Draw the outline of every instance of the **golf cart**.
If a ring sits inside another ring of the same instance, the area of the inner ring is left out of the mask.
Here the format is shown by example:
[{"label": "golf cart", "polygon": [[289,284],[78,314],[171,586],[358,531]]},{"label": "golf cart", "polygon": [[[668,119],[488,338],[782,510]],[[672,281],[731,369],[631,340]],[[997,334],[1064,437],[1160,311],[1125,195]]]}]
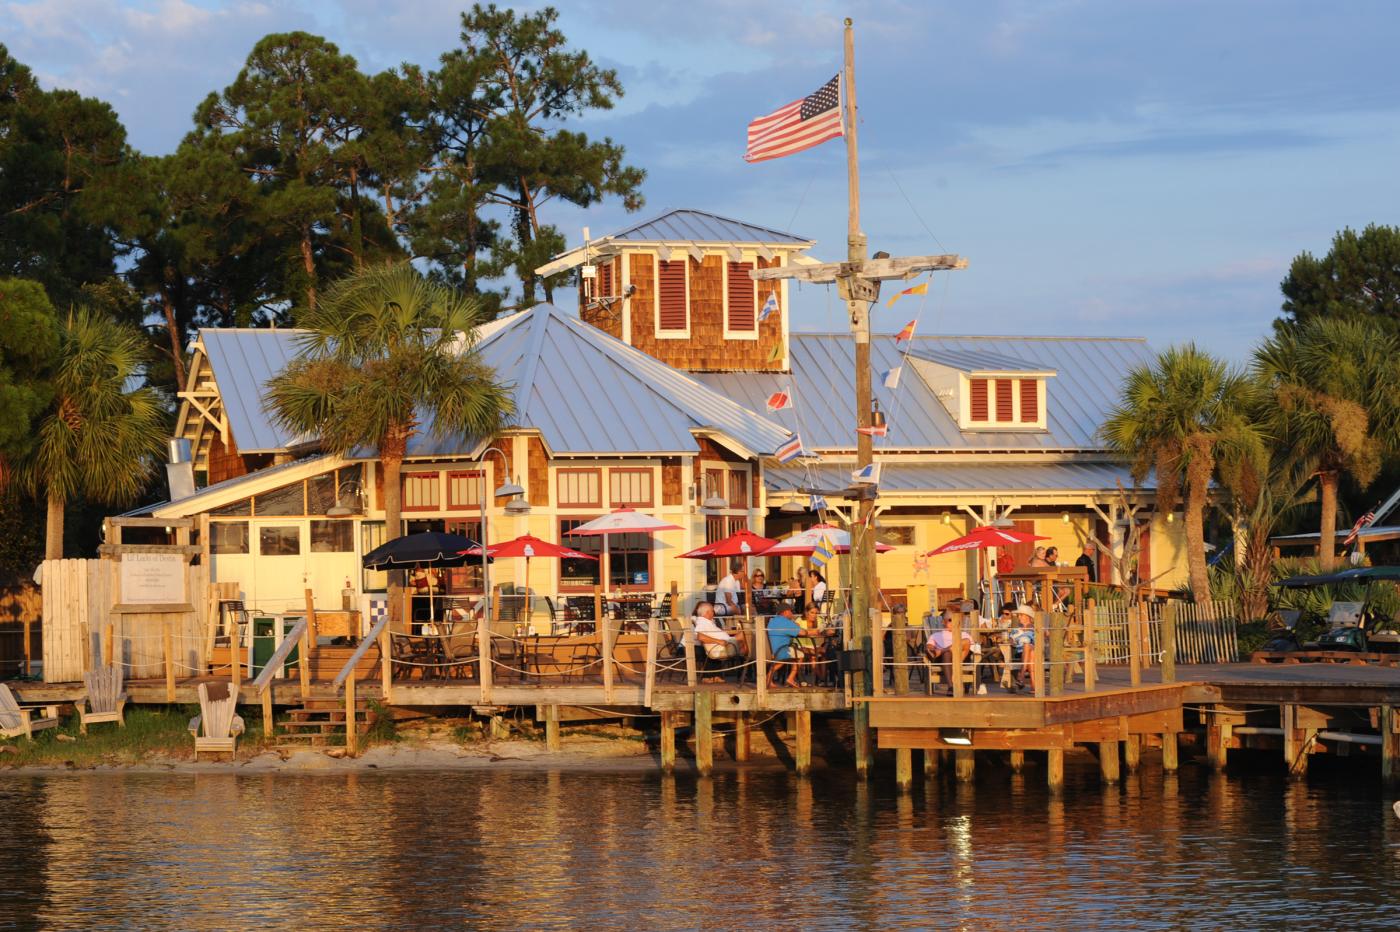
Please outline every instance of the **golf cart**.
[{"label": "golf cart", "polygon": [[[1292,625],[1288,625],[1265,646],[1266,651],[1311,650],[1334,652],[1363,652],[1400,653],[1400,622],[1376,608],[1374,587],[1377,582],[1400,583],[1400,565],[1353,568],[1327,574],[1298,576],[1275,583],[1278,587],[1295,589],[1363,582],[1366,588],[1363,602],[1333,601],[1323,631],[1316,644],[1299,644]],[[1296,626],[1297,615],[1292,620]]]}]

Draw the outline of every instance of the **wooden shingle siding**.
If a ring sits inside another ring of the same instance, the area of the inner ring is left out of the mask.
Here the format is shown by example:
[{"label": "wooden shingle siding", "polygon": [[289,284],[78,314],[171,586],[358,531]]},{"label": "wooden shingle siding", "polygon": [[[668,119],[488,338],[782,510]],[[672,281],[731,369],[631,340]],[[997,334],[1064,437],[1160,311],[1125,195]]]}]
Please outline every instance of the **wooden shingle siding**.
[{"label": "wooden shingle siding", "polygon": [[671,457],[662,460],[662,506],[682,505],[682,466],[679,458]]},{"label": "wooden shingle siding", "polygon": [[753,267],[753,263],[741,262],[729,262],[727,268],[727,329],[732,332],[750,332],[754,330],[757,309],[755,305],[755,283],[749,274]]},{"label": "wooden shingle siding", "polygon": [[548,507],[550,503],[550,488],[547,452],[541,439],[533,436],[527,440],[527,481],[529,501],[537,507]]},{"label": "wooden shingle siding", "polygon": [[659,290],[659,305],[658,310],[659,328],[663,331],[683,331],[687,329],[689,318],[686,302],[686,289],[687,259],[679,259],[659,262],[658,286]]},{"label": "wooden shingle siding", "polygon": [[1020,379],[1019,383],[1020,393],[1020,421],[1024,423],[1035,423],[1038,419],[1039,397],[1038,387],[1040,383],[1035,379]]},{"label": "wooden shingle siding", "polygon": [[984,379],[970,379],[969,384],[970,389],[969,398],[969,418],[973,421],[985,421],[989,419],[988,389],[988,381]]},{"label": "wooden shingle siding", "polygon": [[995,383],[996,387],[996,422],[1013,422],[1013,381],[1008,379],[997,379]]}]

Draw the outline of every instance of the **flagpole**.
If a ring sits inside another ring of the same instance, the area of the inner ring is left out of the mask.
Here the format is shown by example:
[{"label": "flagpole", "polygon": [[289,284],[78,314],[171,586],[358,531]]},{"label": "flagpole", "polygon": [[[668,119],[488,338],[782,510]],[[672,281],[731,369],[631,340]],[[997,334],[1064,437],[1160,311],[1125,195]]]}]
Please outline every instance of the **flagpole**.
[{"label": "flagpole", "polygon": [[[859,520],[852,529],[853,572],[851,578],[852,635],[855,649],[862,651],[865,658],[863,668],[853,671],[852,690],[856,697],[872,695],[872,672],[869,665],[872,654],[872,636],[879,636],[880,632],[871,633],[870,612],[874,580],[873,551],[870,545],[870,515],[873,505],[873,486],[862,486],[862,495],[857,504]],[[858,271],[867,260],[867,241],[860,228],[860,204],[853,21],[846,17],[844,24],[844,85],[845,133],[848,167],[848,263]],[[857,428],[868,428],[871,423],[872,400],[869,315],[870,299],[849,278],[845,294],[854,340],[855,370],[855,397]],[[873,765],[873,741],[868,703],[856,702],[852,709],[857,774],[866,778]],[[860,431],[857,435],[858,467],[863,468],[873,463],[873,436]]]}]

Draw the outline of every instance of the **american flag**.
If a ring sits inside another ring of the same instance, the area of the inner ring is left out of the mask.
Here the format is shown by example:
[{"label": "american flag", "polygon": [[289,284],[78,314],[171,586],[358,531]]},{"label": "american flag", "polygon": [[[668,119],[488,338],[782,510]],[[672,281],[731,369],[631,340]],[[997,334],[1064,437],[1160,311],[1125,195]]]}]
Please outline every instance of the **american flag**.
[{"label": "american flag", "polygon": [[747,162],[757,162],[787,156],[844,135],[840,103],[840,77],[838,74],[812,94],[788,104],[771,113],[755,119],[747,127],[747,147],[744,157]]},{"label": "american flag", "polygon": [[1349,534],[1343,541],[1343,546],[1349,546],[1357,539],[1361,530],[1374,522],[1375,518],[1375,511],[1371,510],[1361,516],[1353,526]]}]

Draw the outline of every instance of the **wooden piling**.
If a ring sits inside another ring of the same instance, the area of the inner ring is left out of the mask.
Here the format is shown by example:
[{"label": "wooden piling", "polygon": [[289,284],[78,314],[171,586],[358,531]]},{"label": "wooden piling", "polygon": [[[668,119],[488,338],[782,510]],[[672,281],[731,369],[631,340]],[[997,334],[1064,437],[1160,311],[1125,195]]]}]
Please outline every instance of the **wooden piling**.
[{"label": "wooden piling", "polygon": [[239,691],[240,686],[243,662],[242,647],[240,643],[240,634],[238,630],[238,625],[234,624],[230,640],[231,676],[231,690],[235,693]]},{"label": "wooden piling", "polygon": [[166,693],[166,701],[173,704],[176,698],[175,683],[175,663],[173,622],[168,618],[164,621],[162,630]]},{"label": "wooden piling", "polygon": [[963,686],[961,648],[962,611],[951,611],[949,615],[949,629],[951,637],[950,658],[950,669],[951,695],[955,698],[963,697]]},{"label": "wooden piling", "polygon": [[1101,778],[1105,784],[1112,784],[1118,782],[1120,777],[1119,741],[1104,741],[1099,743],[1099,761]]},{"label": "wooden piling", "polygon": [[[870,636],[871,642],[872,693],[876,696],[882,696],[886,694],[885,681],[884,630],[881,624],[872,623]],[[872,610],[872,622],[874,614]]]},{"label": "wooden piling", "polygon": [[[768,639],[766,631],[766,621],[762,615],[757,615],[754,621],[754,632],[753,655],[755,659],[755,700],[757,709],[766,709],[768,684]],[[793,652],[794,648],[789,644],[789,652],[796,663],[796,656]]]},{"label": "wooden piling", "polygon": [[1400,717],[1395,706],[1384,705],[1380,707],[1379,726],[1382,740],[1381,749],[1381,775],[1383,783],[1392,786],[1400,782]]},{"label": "wooden piling", "polygon": [[1162,744],[1162,764],[1164,772],[1176,772],[1179,767],[1179,749],[1178,734],[1174,732],[1163,732],[1161,736]]},{"label": "wooden piling", "polygon": [[489,626],[488,613],[483,612],[478,621],[477,632],[479,659],[479,675],[480,701],[482,705],[489,705],[491,700],[492,678],[492,643]]},{"label": "wooden piling", "polygon": [[595,631],[601,633],[603,629],[604,610],[603,606],[602,585],[596,585],[593,587]]},{"label": "wooden piling", "polygon": [[1024,769],[1025,755],[1025,751],[1011,751],[1009,757],[1010,766],[1013,772],[1018,773]]},{"label": "wooden piling", "polygon": [[688,687],[694,690],[698,684],[698,672],[696,658],[696,651],[699,645],[698,639],[694,631],[693,621],[687,619],[684,623],[682,639],[684,650],[684,655]]},{"label": "wooden piling", "polygon": [[1038,698],[1044,698],[1046,694],[1045,669],[1045,655],[1047,642],[1046,633],[1046,613],[1038,610],[1034,615],[1033,629],[1034,635],[1034,663],[1031,670],[1034,694]]},{"label": "wooden piling", "polygon": [[1067,618],[1064,614],[1056,612],[1050,615],[1050,629],[1048,633],[1047,658],[1049,665],[1049,694],[1054,697],[1063,694],[1066,680],[1065,649]]},{"label": "wooden piling", "polygon": [[1047,753],[1047,766],[1046,770],[1047,786],[1052,793],[1058,793],[1063,789],[1064,781],[1064,749],[1049,749]]},{"label": "wooden piling", "polygon": [[1096,644],[1097,634],[1096,630],[1097,612],[1094,599],[1086,598],[1084,602],[1083,619],[1084,682],[1084,688],[1087,693],[1095,690],[1097,678],[1096,655]]},{"label": "wooden piling", "polygon": [[1168,601],[1162,609],[1161,626],[1161,678],[1163,683],[1175,683],[1176,636],[1177,602]]},{"label": "wooden piling", "polygon": [[1142,735],[1129,734],[1123,743],[1123,761],[1128,773],[1132,773],[1137,771],[1140,765],[1142,745]]},{"label": "wooden piling", "polygon": [[[391,635],[386,626],[380,633],[378,639],[378,646],[380,653],[380,673],[383,702],[387,705],[392,703],[392,648]],[[309,695],[310,681],[310,657],[308,647],[309,634],[303,636],[303,653],[300,665],[302,672],[302,695],[303,699]]]},{"label": "wooden piling", "polygon": [[261,703],[264,732],[265,736],[274,736],[276,732],[275,720],[272,699],[271,684],[261,689]]},{"label": "wooden piling", "polygon": [[1231,736],[1231,727],[1222,717],[1223,708],[1219,706],[1212,706],[1210,711],[1206,734],[1207,746],[1207,756],[1210,764],[1217,772],[1226,768],[1228,744]]},{"label": "wooden piling", "polygon": [[895,752],[895,765],[896,783],[899,790],[906,791],[912,787],[913,779],[913,765],[912,750],[907,748],[898,748]]},{"label": "wooden piling", "polygon": [[957,749],[955,753],[955,767],[957,780],[964,783],[973,781],[975,774],[975,751],[971,749]]},{"label": "wooden piling", "polygon": [[660,641],[660,618],[653,617],[648,620],[646,652],[644,679],[644,691],[643,704],[648,708],[652,707]]},{"label": "wooden piling", "polygon": [[713,723],[712,718],[714,694],[707,690],[694,693],[694,727],[695,755],[697,770],[702,776],[711,774],[713,767]]},{"label": "wooden piling", "polygon": [[663,772],[670,773],[674,771],[676,756],[676,718],[679,713],[668,711],[662,711],[660,722],[660,761]]},{"label": "wooden piling", "polygon": [[357,756],[358,750],[358,732],[356,720],[356,684],[357,672],[352,668],[345,682],[345,741],[347,756]]},{"label": "wooden piling", "polygon": [[1128,605],[1128,613],[1127,628],[1130,677],[1130,684],[1134,687],[1140,686],[1142,681],[1142,665],[1140,631],[1140,616],[1141,602],[1137,605]]},{"label": "wooden piling", "polygon": [[806,709],[796,711],[796,735],[795,748],[796,770],[799,775],[807,775],[811,769],[812,750],[811,735],[811,711]]},{"label": "wooden piling", "polygon": [[751,724],[749,714],[745,712],[739,712],[735,722],[735,761],[744,762],[749,761],[751,754]]},{"label": "wooden piling", "polygon": [[[893,673],[895,694],[899,696],[909,695],[908,636],[908,621],[907,614],[903,607],[895,610],[892,616],[891,635],[893,639],[892,650],[894,664]],[[913,751],[908,748],[899,748],[895,750],[896,782],[899,789],[907,791],[913,784]]]},{"label": "wooden piling", "polygon": [[614,688],[615,675],[614,664],[615,640],[615,630],[610,620],[600,617],[598,622],[601,642],[602,669],[605,701],[609,703],[613,702],[615,693]]},{"label": "wooden piling", "polygon": [[546,749],[551,752],[557,752],[561,750],[560,709],[557,704],[549,704],[544,707],[545,717]]},{"label": "wooden piling", "polygon": [[32,675],[32,619],[26,618],[22,620],[23,632],[23,672],[26,678]]},{"label": "wooden piling", "polygon": [[923,755],[923,770],[926,779],[936,778],[940,773],[941,769],[943,752],[940,750],[929,748],[924,750]]},{"label": "wooden piling", "polygon": [[[1283,733],[1283,758],[1288,777],[1295,779],[1305,776],[1308,768],[1307,732],[1298,726],[1298,706],[1291,704],[1284,704],[1280,708],[1281,729]],[[1383,732],[1382,752],[1385,749]]]}]

